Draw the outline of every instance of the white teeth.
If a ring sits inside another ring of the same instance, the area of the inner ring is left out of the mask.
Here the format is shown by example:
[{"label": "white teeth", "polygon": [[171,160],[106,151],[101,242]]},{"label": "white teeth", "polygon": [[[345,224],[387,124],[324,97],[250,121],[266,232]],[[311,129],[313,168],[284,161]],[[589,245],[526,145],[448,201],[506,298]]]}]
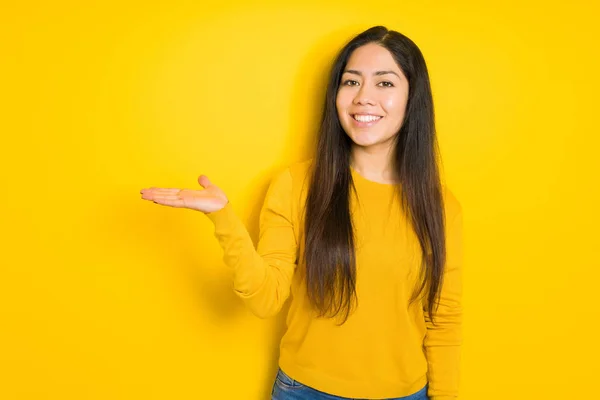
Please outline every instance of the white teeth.
[{"label": "white teeth", "polygon": [[354,119],[360,122],[369,122],[377,120],[381,118],[381,116],[367,115],[354,115]]}]

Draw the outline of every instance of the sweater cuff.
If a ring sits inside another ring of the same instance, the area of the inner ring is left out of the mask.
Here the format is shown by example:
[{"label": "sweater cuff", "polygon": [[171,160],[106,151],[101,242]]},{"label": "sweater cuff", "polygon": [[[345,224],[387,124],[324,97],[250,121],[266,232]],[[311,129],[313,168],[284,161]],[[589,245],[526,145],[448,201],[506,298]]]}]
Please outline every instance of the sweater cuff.
[{"label": "sweater cuff", "polygon": [[230,202],[228,201],[225,206],[221,209],[217,211],[209,213],[204,214],[212,221],[215,226],[224,225],[228,225],[234,220],[236,216],[234,212]]}]

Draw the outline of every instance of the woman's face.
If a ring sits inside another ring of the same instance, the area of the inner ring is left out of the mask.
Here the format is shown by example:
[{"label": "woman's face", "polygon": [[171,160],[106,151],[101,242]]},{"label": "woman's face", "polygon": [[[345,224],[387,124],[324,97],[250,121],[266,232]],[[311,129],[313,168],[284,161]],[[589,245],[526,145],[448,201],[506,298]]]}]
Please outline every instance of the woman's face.
[{"label": "woman's face", "polygon": [[381,46],[374,43],[370,43],[356,49],[351,55],[343,72],[336,100],[336,106],[339,119],[344,130],[357,146],[366,147],[391,144],[392,140],[399,131],[404,118],[409,88],[408,81],[388,50]]}]

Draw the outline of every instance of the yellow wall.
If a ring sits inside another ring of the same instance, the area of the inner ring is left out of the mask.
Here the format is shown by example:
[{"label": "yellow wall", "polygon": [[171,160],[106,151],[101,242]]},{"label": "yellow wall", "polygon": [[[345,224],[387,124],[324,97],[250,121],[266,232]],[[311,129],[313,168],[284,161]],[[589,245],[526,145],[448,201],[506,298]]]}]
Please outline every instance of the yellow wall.
[{"label": "yellow wall", "polygon": [[203,172],[226,191],[256,240],[258,211],[270,178],[281,167],[309,156],[323,93],[324,74],[335,51],[353,34],[380,23],[405,33],[419,44],[430,66],[446,180],[462,202],[466,214],[465,315],[462,399],[536,399],[593,398],[600,354],[598,325],[599,235],[599,132],[597,120],[599,81],[597,6],[590,2],[502,2],[366,1],[347,0],[222,4],[109,1],[83,6],[83,2],[24,2],[0,6],[0,120],[1,144],[0,399],[268,399],[274,373],[282,319],[260,320],[251,315],[234,293],[209,221],[200,213],[163,207],[140,200],[139,189],[149,186],[197,187],[196,177]]}]

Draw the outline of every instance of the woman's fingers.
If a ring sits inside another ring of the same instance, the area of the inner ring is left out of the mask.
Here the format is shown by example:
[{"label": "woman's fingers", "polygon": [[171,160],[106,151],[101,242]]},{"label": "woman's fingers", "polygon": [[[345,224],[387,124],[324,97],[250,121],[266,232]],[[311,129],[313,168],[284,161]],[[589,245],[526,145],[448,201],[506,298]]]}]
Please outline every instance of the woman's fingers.
[{"label": "woman's fingers", "polygon": [[202,191],[196,191],[187,189],[169,188],[152,188],[148,189],[143,189],[139,192],[142,194],[142,199],[152,201],[159,204],[175,207],[186,207],[190,204],[185,202],[188,201],[196,199],[206,197]]},{"label": "woman's fingers", "polygon": [[153,196],[154,200],[160,199],[161,200],[180,200],[181,198],[181,196],[176,194],[158,194]]},{"label": "woman's fingers", "polygon": [[183,189],[175,188],[151,188],[147,189],[142,189],[142,192],[150,192],[158,194],[169,194],[176,193],[182,190]]},{"label": "woman's fingers", "polygon": [[158,197],[153,200],[154,202],[155,203],[167,206],[176,207],[185,207],[185,203],[184,200],[176,198]]},{"label": "woman's fingers", "polygon": [[182,191],[181,189],[169,188],[154,188],[156,189],[145,191],[147,190],[142,190],[142,198],[145,199],[150,200],[158,204],[174,207],[184,207],[185,203],[182,199],[180,194]]},{"label": "woman's fingers", "polygon": [[142,189],[140,192],[142,194],[142,198],[150,200],[155,198],[158,196],[170,196],[179,194],[183,190],[176,188],[150,188],[146,189]]},{"label": "woman's fingers", "polygon": [[[175,207],[187,208],[204,212],[213,212],[222,209],[227,203],[227,199],[223,192],[212,184],[208,183],[208,188],[201,190],[184,189],[174,188],[146,188],[141,190],[142,199],[152,201],[157,204]],[[203,178],[203,184],[207,182]]]}]

